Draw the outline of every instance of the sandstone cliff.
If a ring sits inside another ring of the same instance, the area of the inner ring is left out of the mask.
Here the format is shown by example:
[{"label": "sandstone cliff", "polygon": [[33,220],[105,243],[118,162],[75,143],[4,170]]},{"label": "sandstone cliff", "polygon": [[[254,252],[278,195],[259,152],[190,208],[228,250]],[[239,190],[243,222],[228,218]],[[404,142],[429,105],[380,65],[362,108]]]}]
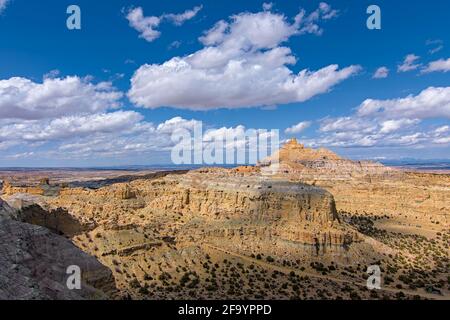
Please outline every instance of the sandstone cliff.
[{"label": "sandstone cliff", "polygon": [[240,242],[243,247],[245,238],[252,237],[254,243],[268,247],[266,243],[283,240],[307,246],[308,250],[323,254],[326,250],[333,250],[346,247],[359,240],[357,232],[343,225],[337,214],[334,200],[331,194],[320,188],[304,184],[272,179],[250,172],[244,173],[240,170],[212,169],[201,169],[182,175],[169,175],[160,179],[134,181],[128,184],[118,184],[97,190],[75,189],[64,190],[59,197],[49,201],[50,208],[63,208],[76,218],[83,222],[93,221],[98,225],[110,226],[131,224],[148,225],[163,220],[161,216],[179,215],[184,223],[174,223],[175,227],[180,230],[172,234],[180,241],[223,241],[219,239],[232,239],[230,245]]}]

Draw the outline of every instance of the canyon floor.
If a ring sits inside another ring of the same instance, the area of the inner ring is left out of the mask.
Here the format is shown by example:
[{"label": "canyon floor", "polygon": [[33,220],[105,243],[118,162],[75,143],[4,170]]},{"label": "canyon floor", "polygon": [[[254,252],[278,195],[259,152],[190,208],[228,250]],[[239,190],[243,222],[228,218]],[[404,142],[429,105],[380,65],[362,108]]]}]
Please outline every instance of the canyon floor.
[{"label": "canyon floor", "polygon": [[[0,259],[5,267],[0,270],[0,298],[9,299],[367,299],[450,299],[450,262],[449,258],[450,230],[450,173],[406,172],[371,162],[357,162],[344,159],[326,149],[312,150],[293,140],[280,149],[279,153],[252,167],[222,168],[207,168],[188,171],[80,171],[1,171],[2,191],[0,202]],[[83,275],[82,290],[71,291],[66,287],[65,268],[70,265],[79,265]],[[367,267],[379,265],[381,273],[381,289],[367,289]]]}]

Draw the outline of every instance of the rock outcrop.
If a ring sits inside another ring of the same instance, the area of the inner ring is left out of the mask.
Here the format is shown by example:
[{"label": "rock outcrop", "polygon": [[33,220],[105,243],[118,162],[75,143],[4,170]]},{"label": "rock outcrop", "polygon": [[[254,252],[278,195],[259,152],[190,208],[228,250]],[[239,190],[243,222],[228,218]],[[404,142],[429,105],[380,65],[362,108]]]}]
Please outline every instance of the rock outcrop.
[{"label": "rock outcrop", "polygon": [[45,191],[43,187],[41,186],[14,186],[8,181],[3,182],[3,187],[1,193],[6,196],[15,195],[13,194],[22,193],[34,195],[44,195]]},{"label": "rock outcrop", "polygon": [[8,218],[12,217],[14,213],[14,209],[9,206],[1,197],[0,199],[0,218]]},{"label": "rock outcrop", "polygon": [[[13,220],[6,214],[12,210],[0,198],[0,300],[23,299],[105,299],[115,292],[114,280],[109,269],[102,265],[93,257],[77,248],[67,239],[57,235],[45,228]],[[66,284],[68,279],[67,268],[74,265],[80,267],[82,281],[80,290],[70,290]]]}]

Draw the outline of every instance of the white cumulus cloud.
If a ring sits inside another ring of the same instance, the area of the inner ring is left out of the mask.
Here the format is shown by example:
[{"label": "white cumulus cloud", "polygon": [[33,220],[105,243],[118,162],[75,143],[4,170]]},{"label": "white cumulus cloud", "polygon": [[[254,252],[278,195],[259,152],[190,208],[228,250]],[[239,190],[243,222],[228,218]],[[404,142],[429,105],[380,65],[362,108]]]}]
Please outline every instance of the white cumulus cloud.
[{"label": "white cumulus cloud", "polygon": [[74,76],[63,78],[45,78],[42,83],[37,83],[25,78],[19,77],[15,77],[8,79],[0,80],[0,119],[4,118],[15,119],[29,119],[52,118],[66,115],[97,112],[101,112],[111,108],[115,108],[120,105],[119,100],[122,98],[123,94],[115,89],[110,82],[103,82],[96,84],[89,82],[88,79]]},{"label": "white cumulus cloud", "polygon": [[161,23],[167,20],[171,22],[175,25],[180,26],[186,21],[194,18],[197,14],[202,8],[202,6],[197,6],[191,9],[179,14],[164,14],[160,16],[144,16],[144,13],[142,7],[133,8],[126,13],[126,18],[129,22],[130,26],[136,30],[141,34],[138,36],[144,39],[149,42],[153,41],[160,37],[161,32],[157,29]]},{"label": "white cumulus cloud", "polygon": [[375,72],[373,76],[374,79],[378,79],[387,78],[389,74],[389,70],[388,68],[383,66],[383,67],[378,68]]},{"label": "white cumulus cloud", "polygon": [[191,19],[195,17],[202,8],[202,6],[197,6],[192,9],[186,11],[180,14],[169,14],[163,15],[163,18],[167,19],[173,22],[175,25],[180,26],[186,21]]},{"label": "white cumulus cloud", "polygon": [[441,72],[449,72],[450,70],[450,58],[446,59],[442,59],[430,62],[422,71],[422,73]]},{"label": "white cumulus cloud", "polygon": [[286,129],[285,132],[287,134],[296,134],[300,133],[310,127],[312,123],[309,121],[302,121],[304,122],[299,122],[299,123],[293,126]]},{"label": "white cumulus cloud", "polygon": [[400,129],[404,129],[412,125],[416,124],[420,122],[420,120],[414,119],[397,119],[395,120],[388,120],[381,123],[381,126],[380,133],[386,134],[389,133],[394,132]]},{"label": "white cumulus cloud", "polygon": [[414,54],[408,54],[404,59],[403,63],[399,65],[398,66],[397,70],[399,71],[397,72],[405,72],[412,71],[418,69],[421,65],[422,64],[417,64],[416,62],[420,57]]},{"label": "white cumulus cloud", "polygon": [[354,114],[344,117],[322,119],[319,131],[320,135],[316,138],[309,141],[310,145],[319,146],[350,147],[390,147],[443,145],[450,143],[447,139],[450,130],[450,126],[446,125],[437,128],[435,127],[428,128],[419,125],[426,119],[450,118],[450,87],[439,88],[429,87],[418,94],[396,99],[382,100],[367,99],[359,106]]},{"label": "white cumulus cloud", "polygon": [[159,26],[161,21],[160,17],[155,16],[151,16],[145,17],[143,11],[143,10],[140,6],[129,11],[126,17],[129,22],[130,26],[132,27],[140,33],[139,37],[140,37],[150,42],[160,37],[161,32],[155,29]]},{"label": "white cumulus cloud", "polygon": [[18,121],[3,125],[0,129],[0,139],[5,139],[27,142],[42,141],[46,142],[51,141],[71,138],[102,133],[110,133],[119,132],[129,129],[135,124],[142,120],[143,117],[138,113],[131,111],[115,111],[117,112],[86,115],[79,115],[67,116],[51,120],[32,120]]},{"label": "white cumulus cloud", "polygon": [[367,116],[389,118],[405,118],[416,119],[437,118],[441,117],[446,118],[450,118],[450,87],[429,87],[421,92],[417,95],[410,95],[404,98],[381,100],[367,99],[358,107],[358,114],[361,116]]},{"label": "white cumulus cloud", "polygon": [[175,57],[161,64],[145,64],[136,71],[131,80],[131,88],[128,93],[129,99],[138,106],[147,108],[170,107],[195,110],[207,110],[221,108],[236,108],[266,106],[305,101],[316,95],[329,91],[333,86],[355,74],[360,70],[360,66],[351,66],[340,69],[338,65],[330,65],[316,71],[312,71],[305,69],[296,74],[287,67],[296,63],[296,59],[289,48],[283,45],[291,36],[306,33],[320,34],[321,30],[317,23],[324,19],[323,14],[330,14],[332,9],[325,7],[307,15],[302,10],[290,24],[286,16],[265,11],[257,13],[242,13],[231,17],[231,22],[221,20],[199,39],[206,47],[185,57]]}]

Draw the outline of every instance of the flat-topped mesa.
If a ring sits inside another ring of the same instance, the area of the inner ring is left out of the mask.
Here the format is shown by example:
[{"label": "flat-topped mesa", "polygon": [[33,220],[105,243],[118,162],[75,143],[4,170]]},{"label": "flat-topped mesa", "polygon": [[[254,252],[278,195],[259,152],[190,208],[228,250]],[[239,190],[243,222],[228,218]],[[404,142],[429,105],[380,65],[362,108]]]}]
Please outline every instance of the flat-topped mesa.
[{"label": "flat-topped mesa", "polygon": [[184,212],[197,212],[212,219],[224,219],[237,218],[252,221],[264,221],[269,222],[287,218],[296,219],[298,223],[305,221],[322,225],[331,225],[338,219],[332,195],[320,188],[298,183],[294,183],[282,180],[274,180],[258,175],[240,175],[228,170],[217,170],[209,173],[208,170],[193,171],[188,174],[180,176],[168,176],[164,181],[169,185],[174,184],[174,190],[180,191],[170,193],[171,201],[161,203],[158,198],[153,204],[157,207],[170,205],[172,210]]},{"label": "flat-topped mesa", "polygon": [[45,177],[40,179],[38,183],[34,182],[29,185],[23,185],[13,184],[7,180],[3,182],[3,186],[1,192],[5,196],[12,196],[16,194],[25,194],[37,196],[54,196],[58,195],[62,187],[61,185],[54,185],[50,184],[50,179]]},{"label": "flat-topped mesa", "polygon": [[[348,246],[352,243],[360,240],[357,233],[353,230],[348,229],[340,223],[333,196],[327,191],[321,188],[299,183],[295,183],[284,180],[273,179],[257,174],[240,175],[239,171],[219,169],[201,169],[179,176],[167,176],[164,180],[165,188],[171,191],[163,197],[156,197],[147,207],[179,212],[185,216],[194,215],[209,222],[202,226],[209,236],[230,238],[239,243],[243,239],[254,238],[250,242],[259,243],[264,246],[271,241],[278,243],[279,248],[273,250],[279,250],[286,245],[284,241],[313,248],[314,252],[323,253]],[[200,228],[196,228],[190,235],[195,234]],[[245,243],[239,246],[246,247]]]},{"label": "flat-topped mesa", "polygon": [[44,195],[45,191],[43,187],[39,185],[40,186],[16,186],[12,185],[8,180],[3,183],[3,187],[1,193],[6,196],[9,196],[20,193],[35,195]]},{"label": "flat-topped mesa", "polygon": [[[91,218],[99,225],[117,226],[126,224],[147,225],[155,223],[169,223],[171,217],[183,220],[183,231],[175,235],[178,240],[194,241],[196,243],[216,241],[222,242],[227,238],[231,245],[247,246],[248,239],[265,246],[269,243],[287,241],[301,245],[325,247],[334,247],[345,246],[358,239],[355,232],[345,227],[339,220],[333,196],[325,190],[318,187],[263,176],[254,170],[209,168],[196,170],[182,175],[172,175],[152,180],[138,180],[125,184],[117,184],[96,190],[80,190],[72,194],[68,189],[50,203],[53,208],[62,207],[68,209],[69,213],[81,219]],[[119,196],[125,192],[135,196],[131,198]]]}]

